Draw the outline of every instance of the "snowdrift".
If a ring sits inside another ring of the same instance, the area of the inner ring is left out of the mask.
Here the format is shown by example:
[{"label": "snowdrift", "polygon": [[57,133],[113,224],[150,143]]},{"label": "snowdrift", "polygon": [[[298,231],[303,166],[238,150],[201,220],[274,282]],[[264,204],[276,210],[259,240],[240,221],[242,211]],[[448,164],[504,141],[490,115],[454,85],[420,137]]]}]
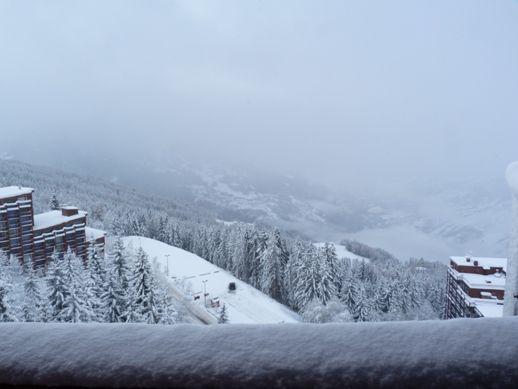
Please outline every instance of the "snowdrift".
[{"label": "snowdrift", "polygon": [[334,324],[326,325],[294,324],[272,325],[230,325],[208,326],[186,325],[169,326],[130,324],[68,324],[0,323],[0,385],[44,385],[86,387],[248,387],[397,387],[512,387],[518,385],[518,317],[495,319],[462,319],[448,321]]},{"label": "snowdrift", "polygon": [[[207,300],[208,309],[207,313],[212,316],[213,321],[217,321],[218,307],[210,308],[210,301],[217,299],[221,308],[225,304],[230,324],[258,324],[293,323],[301,321],[300,317],[294,312],[263,293],[244,282],[240,281],[228,272],[193,254],[183,250],[149,238],[134,236],[123,238],[124,243],[130,250],[142,247],[149,256],[151,261],[155,261],[159,268],[158,270],[165,275],[169,268],[169,277],[166,277],[170,285],[183,294],[185,298],[200,309],[204,309],[205,301],[204,292],[208,293]],[[233,283],[237,286],[235,291],[229,291],[229,283]]]}]

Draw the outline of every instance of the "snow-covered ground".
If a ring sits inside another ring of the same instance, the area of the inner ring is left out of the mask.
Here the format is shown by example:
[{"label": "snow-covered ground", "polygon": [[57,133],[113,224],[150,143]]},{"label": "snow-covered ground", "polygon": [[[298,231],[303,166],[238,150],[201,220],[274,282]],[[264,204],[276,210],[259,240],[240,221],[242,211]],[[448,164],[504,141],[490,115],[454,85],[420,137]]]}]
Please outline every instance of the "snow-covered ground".
[{"label": "snow-covered ground", "polygon": [[[124,242],[129,250],[135,250],[141,246],[157,266],[157,270],[164,274],[172,288],[183,295],[198,315],[208,312],[213,322],[217,320],[219,308],[211,308],[211,301],[218,299],[220,306],[225,305],[230,323],[244,323],[248,324],[271,323],[293,323],[302,321],[297,314],[253,287],[239,280],[228,272],[191,253],[152,239],[135,236],[124,238]],[[204,310],[204,288],[208,294],[207,299],[208,310]],[[236,291],[229,291],[229,285],[233,281],[236,286]],[[169,277],[166,276],[169,267]]]},{"label": "snow-covered ground", "polygon": [[[369,259],[363,257],[353,253],[347,250],[345,246],[339,244],[333,243],[338,258],[341,259],[347,258],[349,259],[353,259],[361,261],[361,260],[370,261]],[[315,243],[314,245],[319,248],[323,247],[325,244],[325,242],[321,242],[319,243]]]},{"label": "snow-covered ground", "polygon": [[292,388],[296,387],[413,388],[516,388],[518,384],[518,370],[515,365],[518,358],[518,317],[494,319],[462,319],[443,321],[332,324],[326,325],[295,324],[275,325],[227,325],[213,326],[173,325],[20,323],[0,323],[0,386],[8,385],[82,387],[131,387]]}]

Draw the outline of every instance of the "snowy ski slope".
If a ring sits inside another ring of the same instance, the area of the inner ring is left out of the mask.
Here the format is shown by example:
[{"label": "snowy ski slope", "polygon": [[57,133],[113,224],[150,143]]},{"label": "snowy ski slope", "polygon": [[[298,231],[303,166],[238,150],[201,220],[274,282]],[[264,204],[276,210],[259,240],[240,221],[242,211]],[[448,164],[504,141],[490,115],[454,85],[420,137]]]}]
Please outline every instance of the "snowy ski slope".
[{"label": "snowy ski slope", "polygon": [[[156,263],[157,270],[164,274],[172,287],[179,291],[193,304],[202,309],[204,305],[204,280],[207,294],[208,311],[216,321],[218,316],[219,308],[210,308],[210,300],[218,298],[221,307],[225,303],[230,323],[254,324],[265,323],[293,323],[302,321],[297,314],[253,287],[239,280],[228,272],[189,252],[152,239],[134,236],[124,238],[124,243],[130,251],[142,247],[149,256],[151,261]],[[233,281],[236,285],[236,291],[230,292],[228,286]],[[167,255],[169,259],[169,277],[167,277]]]},{"label": "snowy ski slope", "polygon": [[[368,259],[353,253],[347,250],[345,246],[340,244],[332,243],[334,245],[337,256],[340,259],[349,258],[347,259],[352,259],[360,261],[364,260],[367,262],[371,261]],[[313,244],[318,248],[322,248],[327,243],[325,242],[320,242]]]}]

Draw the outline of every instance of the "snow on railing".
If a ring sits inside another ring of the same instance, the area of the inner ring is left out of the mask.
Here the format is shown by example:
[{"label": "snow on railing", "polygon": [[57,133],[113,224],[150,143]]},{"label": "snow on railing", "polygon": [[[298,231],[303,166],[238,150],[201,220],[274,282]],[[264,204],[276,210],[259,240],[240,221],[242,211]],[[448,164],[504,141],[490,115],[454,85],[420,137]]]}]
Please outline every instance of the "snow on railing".
[{"label": "snow on railing", "polygon": [[517,387],[518,383],[518,317],[493,319],[460,319],[444,321],[334,324],[322,325],[296,324],[272,325],[227,325],[209,326],[181,325],[173,326],[118,324],[52,324],[0,323],[0,385],[99,387],[269,387]]}]

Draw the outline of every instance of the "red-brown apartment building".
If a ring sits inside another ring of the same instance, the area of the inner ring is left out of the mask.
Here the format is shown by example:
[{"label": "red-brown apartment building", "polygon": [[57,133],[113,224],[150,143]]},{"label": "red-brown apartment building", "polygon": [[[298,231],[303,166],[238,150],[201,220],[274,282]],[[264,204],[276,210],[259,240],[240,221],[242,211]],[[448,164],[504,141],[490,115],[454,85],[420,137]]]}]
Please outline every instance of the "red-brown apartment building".
[{"label": "red-brown apartment building", "polygon": [[33,204],[33,195],[34,189],[14,186],[0,188],[0,250],[9,255],[14,255],[21,260],[31,258],[35,266],[45,265],[55,251],[61,253],[70,249],[79,256],[86,258],[88,249],[92,245],[103,251],[107,234],[103,231],[86,227],[87,219],[87,213],[75,207],[66,206],[59,210],[46,212],[41,214],[34,215]]},{"label": "red-brown apartment building", "polygon": [[448,270],[447,284],[446,318],[468,317],[502,317],[505,286],[507,259],[503,258],[492,258],[465,256],[463,257],[450,257],[450,262]]}]

